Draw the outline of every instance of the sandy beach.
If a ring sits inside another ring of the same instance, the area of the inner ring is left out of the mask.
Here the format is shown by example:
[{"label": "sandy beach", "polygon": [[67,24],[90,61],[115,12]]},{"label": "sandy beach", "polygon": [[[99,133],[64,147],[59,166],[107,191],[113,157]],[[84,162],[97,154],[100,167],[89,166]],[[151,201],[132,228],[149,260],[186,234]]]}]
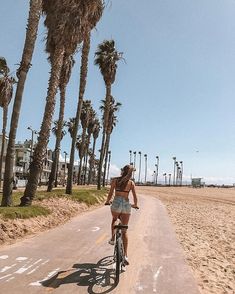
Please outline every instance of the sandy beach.
[{"label": "sandy beach", "polygon": [[138,187],[137,190],[141,195],[141,192],[157,197],[165,204],[170,218],[180,243],[183,247],[186,259],[192,270],[200,290],[202,294],[226,294],[235,294],[235,189],[215,188],[204,188],[198,189],[186,187]]}]

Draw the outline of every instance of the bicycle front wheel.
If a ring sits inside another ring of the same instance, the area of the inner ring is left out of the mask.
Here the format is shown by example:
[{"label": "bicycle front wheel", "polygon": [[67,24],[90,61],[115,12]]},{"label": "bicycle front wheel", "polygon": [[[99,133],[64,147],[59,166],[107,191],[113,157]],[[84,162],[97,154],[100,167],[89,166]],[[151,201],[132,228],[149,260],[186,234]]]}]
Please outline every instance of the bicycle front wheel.
[{"label": "bicycle front wheel", "polygon": [[115,269],[116,276],[115,283],[118,284],[119,282],[120,273],[121,269],[121,250],[122,252],[121,240],[122,239],[118,238],[116,244],[116,248],[115,252],[116,256],[115,255],[116,259],[116,271]]}]

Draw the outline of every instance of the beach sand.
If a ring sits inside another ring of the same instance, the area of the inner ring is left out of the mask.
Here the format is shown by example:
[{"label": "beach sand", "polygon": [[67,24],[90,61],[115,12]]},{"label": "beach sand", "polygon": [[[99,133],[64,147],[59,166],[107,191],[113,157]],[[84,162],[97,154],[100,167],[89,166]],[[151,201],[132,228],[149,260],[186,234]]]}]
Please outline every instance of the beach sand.
[{"label": "beach sand", "polygon": [[235,188],[228,189],[222,188],[198,188],[198,189],[186,187],[137,187],[137,192],[151,195],[160,199],[165,205],[174,228],[180,243],[184,249],[186,260],[191,267],[201,293],[206,294],[212,293],[219,294],[235,294]]}]

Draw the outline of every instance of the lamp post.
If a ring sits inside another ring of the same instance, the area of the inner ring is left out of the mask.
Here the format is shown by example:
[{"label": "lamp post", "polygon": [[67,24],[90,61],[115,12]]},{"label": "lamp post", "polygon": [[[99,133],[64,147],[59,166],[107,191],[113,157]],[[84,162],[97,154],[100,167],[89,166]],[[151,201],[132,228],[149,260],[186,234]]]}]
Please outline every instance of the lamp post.
[{"label": "lamp post", "polygon": [[159,166],[159,156],[156,156],[156,158],[157,162],[155,166],[156,166],[156,187],[157,185],[158,180]]},{"label": "lamp post", "polygon": [[169,174],[169,187],[171,184],[171,174]]},{"label": "lamp post", "polygon": [[180,185],[182,186],[183,170],[183,161],[180,161],[181,169],[181,174]]},{"label": "lamp post", "polygon": [[134,158],[134,164],[133,177],[134,182],[135,180],[135,173],[136,159],[136,151],[133,152]]},{"label": "lamp post", "polygon": [[130,156],[130,165],[132,162],[132,150],[129,150]]},{"label": "lamp post", "polygon": [[165,172],[163,175],[165,178],[165,186],[167,186],[167,174]]},{"label": "lamp post", "polygon": [[153,172],[153,178],[152,183],[154,186],[155,181],[156,171]]},{"label": "lamp post", "polygon": [[174,166],[173,179],[173,185],[175,185],[175,171],[176,161],[176,157],[174,157],[172,158],[174,162]]},{"label": "lamp post", "polygon": [[139,173],[138,182],[140,183],[141,169],[141,151],[139,151],[138,154],[140,155],[139,164]]},{"label": "lamp post", "polygon": [[64,181],[63,186],[65,186],[66,170],[67,163],[66,160],[68,153],[65,151],[63,152],[65,156],[65,160],[64,173]]},{"label": "lamp post", "polygon": [[30,158],[30,165],[32,161],[33,152],[34,138],[34,134],[38,134],[38,133],[35,129],[34,131],[30,125],[29,127],[26,128],[31,131],[31,143]]},{"label": "lamp post", "polygon": [[147,182],[147,154],[144,154],[145,162],[145,185]]}]

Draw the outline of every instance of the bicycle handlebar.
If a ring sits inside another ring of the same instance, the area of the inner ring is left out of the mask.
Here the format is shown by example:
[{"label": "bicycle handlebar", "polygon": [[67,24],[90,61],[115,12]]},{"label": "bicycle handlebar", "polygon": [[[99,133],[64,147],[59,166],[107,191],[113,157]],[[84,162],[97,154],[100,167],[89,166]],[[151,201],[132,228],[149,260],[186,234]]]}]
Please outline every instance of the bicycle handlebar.
[{"label": "bicycle handlebar", "polygon": [[[138,210],[140,208],[138,206],[134,206],[134,204],[131,204],[131,207],[134,209]],[[112,201],[108,202],[105,202],[105,205],[111,205],[112,203]]]}]

